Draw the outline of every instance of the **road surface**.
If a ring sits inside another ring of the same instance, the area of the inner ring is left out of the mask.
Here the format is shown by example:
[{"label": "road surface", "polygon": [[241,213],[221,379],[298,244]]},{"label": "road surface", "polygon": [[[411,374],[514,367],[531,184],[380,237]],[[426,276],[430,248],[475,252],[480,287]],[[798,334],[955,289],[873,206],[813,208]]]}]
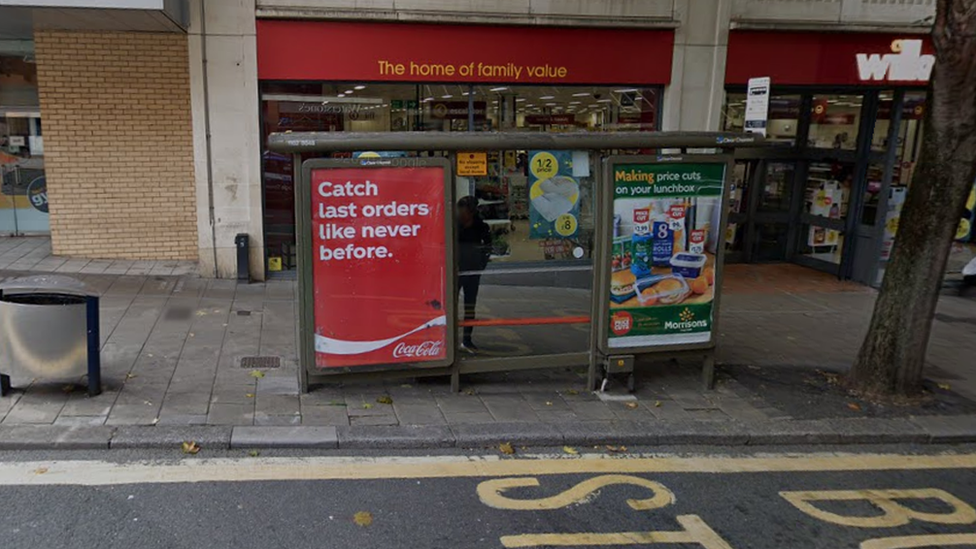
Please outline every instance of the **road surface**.
[{"label": "road surface", "polygon": [[0,460],[0,548],[351,548],[654,547],[722,549],[976,547],[976,447],[925,449],[874,447],[846,453],[724,453],[714,450],[682,454],[608,453],[604,448],[532,454],[525,450],[512,457],[488,450],[478,454],[448,453],[430,456],[249,455],[240,451],[189,456],[108,452],[81,454],[3,454]]}]

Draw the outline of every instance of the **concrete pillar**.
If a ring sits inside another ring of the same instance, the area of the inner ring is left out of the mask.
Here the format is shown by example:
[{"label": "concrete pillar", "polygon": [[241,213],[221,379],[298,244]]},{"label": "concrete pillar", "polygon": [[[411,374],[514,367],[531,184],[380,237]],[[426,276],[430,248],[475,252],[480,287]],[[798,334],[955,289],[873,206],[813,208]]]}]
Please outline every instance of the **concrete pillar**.
[{"label": "concrete pillar", "polygon": [[229,278],[237,276],[235,236],[242,232],[250,236],[250,266],[252,277],[264,279],[264,244],[263,240],[258,81],[256,55],[255,0],[224,0],[217,2],[190,0],[189,42],[199,245],[200,268],[202,275]]},{"label": "concrete pillar", "polygon": [[724,84],[732,0],[675,0],[675,18],[681,23],[675,32],[671,84],[665,89],[663,120],[663,130],[706,131],[718,130],[721,123],[721,111],[724,100]]}]

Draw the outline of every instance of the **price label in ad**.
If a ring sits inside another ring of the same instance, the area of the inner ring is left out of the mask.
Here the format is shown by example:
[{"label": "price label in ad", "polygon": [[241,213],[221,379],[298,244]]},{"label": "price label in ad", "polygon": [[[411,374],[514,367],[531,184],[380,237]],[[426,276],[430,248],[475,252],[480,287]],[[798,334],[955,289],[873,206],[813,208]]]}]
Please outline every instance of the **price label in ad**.
[{"label": "price label in ad", "polygon": [[553,154],[546,152],[537,152],[532,158],[530,166],[530,170],[535,177],[540,180],[548,179],[556,175],[559,170],[559,163]]}]

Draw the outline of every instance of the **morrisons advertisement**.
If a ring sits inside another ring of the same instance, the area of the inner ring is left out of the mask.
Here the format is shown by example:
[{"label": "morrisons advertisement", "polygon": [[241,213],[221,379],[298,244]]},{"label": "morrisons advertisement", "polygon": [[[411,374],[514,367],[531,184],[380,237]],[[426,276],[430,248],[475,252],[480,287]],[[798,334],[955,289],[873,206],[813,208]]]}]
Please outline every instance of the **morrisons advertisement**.
[{"label": "morrisons advertisement", "polygon": [[660,164],[617,164],[613,174],[613,239],[611,248],[609,343],[611,349],[708,342],[711,336],[716,279],[716,248],[722,244],[721,211],[726,171],[725,163],[664,163]]}]

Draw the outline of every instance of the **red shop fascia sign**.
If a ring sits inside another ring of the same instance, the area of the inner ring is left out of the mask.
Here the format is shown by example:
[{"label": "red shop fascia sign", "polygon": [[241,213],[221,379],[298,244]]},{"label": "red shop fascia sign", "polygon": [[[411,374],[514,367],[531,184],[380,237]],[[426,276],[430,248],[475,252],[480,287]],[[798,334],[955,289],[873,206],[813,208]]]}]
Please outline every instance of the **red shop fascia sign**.
[{"label": "red shop fascia sign", "polygon": [[294,81],[405,82],[610,85],[666,85],[670,83],[674,32],[668,29],[624,29],[496,26],[273,20],[258,20],[257,25],[258,75],[261,80]]},{"label": "red shop fascia sign", "polygon": [[739,31],[731,31],[729,41],[726,75],[726,85],[745,85],[750,77],[769,76],[773,85],[820,86],[921,87],[928,83],[935,60],[933,45],[928,35],[872,33]]}]

